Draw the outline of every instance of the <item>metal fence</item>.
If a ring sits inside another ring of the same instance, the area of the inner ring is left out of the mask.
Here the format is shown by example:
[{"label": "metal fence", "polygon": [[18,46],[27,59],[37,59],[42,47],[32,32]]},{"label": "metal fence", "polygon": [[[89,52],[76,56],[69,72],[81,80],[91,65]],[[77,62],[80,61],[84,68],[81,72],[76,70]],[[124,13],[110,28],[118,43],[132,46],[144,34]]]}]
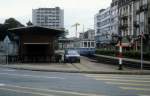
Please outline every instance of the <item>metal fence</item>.
[{"label": "metal fence", "polygon": [[36,55],[32,56],[34,55],[30,56],[32,55],[28,56],[30,55],[18,55],[12,56],[8,55],[10,56],[5,55],[1,55],[0,58],[0,64],[15,63],[57,63],[61,62],[62,58],[62,56],[61,55],[47,56],[40,56],[38,55],[39,56]]}]

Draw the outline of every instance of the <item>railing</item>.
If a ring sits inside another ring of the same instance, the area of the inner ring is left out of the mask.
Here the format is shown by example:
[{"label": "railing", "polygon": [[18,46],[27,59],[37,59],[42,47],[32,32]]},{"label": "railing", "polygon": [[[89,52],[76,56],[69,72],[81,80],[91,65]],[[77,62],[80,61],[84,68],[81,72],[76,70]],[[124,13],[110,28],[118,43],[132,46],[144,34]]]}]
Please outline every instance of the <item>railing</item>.
[{"label": "railing", "polygon": [[119,28],[123,30],[124,30],[128,28],[128,24],[120,24],[120,27]]},{"label": "railing", "polygon": [[143,4],[145,5],[141,5],[140,8],[140,12],[147,11],[148,11],[148,4]]},{"label": "railing", "polygon": [[0,64],[5,64],[9,63],[7,64],[12,63],[10,64],[15,63],[59,63],[61,60],[62,56],[61,55],[47,56],[49,55],[44,56],[40,55],[18,55],[12,56],[8,55],[10,56],[5,55],[1,55],[0,58]]},{"label": "railing", "polygon": [[139,28],[140,26],[138,22],[136,21],[134,21],[134,27]]}]

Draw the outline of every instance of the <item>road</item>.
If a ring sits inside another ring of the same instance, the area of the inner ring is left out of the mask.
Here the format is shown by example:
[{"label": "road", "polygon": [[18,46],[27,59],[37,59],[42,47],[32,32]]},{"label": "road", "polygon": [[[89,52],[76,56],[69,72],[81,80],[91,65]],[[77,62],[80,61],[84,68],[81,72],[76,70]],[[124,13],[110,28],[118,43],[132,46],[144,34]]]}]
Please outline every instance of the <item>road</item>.
[{"label": "road", "polygon": [[64,73],[46,72],[42,72],[19,70],[10,69],[0,68],[0,96],[149,96],[150,92],[150,76],[148,75],[121,75],[91,74],[86,74],[68,73]]}]

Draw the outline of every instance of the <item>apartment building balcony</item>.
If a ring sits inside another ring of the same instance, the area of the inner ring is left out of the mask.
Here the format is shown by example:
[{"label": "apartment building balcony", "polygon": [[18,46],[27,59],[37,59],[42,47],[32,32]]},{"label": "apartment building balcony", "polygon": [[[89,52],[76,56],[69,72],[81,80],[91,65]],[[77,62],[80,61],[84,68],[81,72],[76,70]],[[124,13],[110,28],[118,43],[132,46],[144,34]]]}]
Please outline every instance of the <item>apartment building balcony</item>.
[{"label": "apartment building balcony", "polygon": [[128,28],[128,24],[121,24],[119,28],[122,30],[126,30]]},{"label": "apartment building balcony", "polygon": [[147,11],[148,11],[148,4],[143,4],[145,5],[141,5],[140,8],[140,12],[143,12],[144,10],[144,12]]},{"label": "apartment building balcony", "polygon": [[139,7],[140,8],[136,10],[136,14],[140,14],[142,12],[148,11],[148,4],[143,4],[145,5],[142,5]]},{"label": "apartment building balcony", "polygon": [[134,21],[134,26],[135,28],[139,28],[140,26],[138,22],[136,21]]},{"label": "apartment building balcony", "polygon": [[124,14],[120,16],[122,20],[123,19],[127,19],[128,18],[128,14]]},{"label": "apartment building balcony", "polygon": [[140,14],[140,9],[138,9],[137,11],[136,9],[136,14]]}]

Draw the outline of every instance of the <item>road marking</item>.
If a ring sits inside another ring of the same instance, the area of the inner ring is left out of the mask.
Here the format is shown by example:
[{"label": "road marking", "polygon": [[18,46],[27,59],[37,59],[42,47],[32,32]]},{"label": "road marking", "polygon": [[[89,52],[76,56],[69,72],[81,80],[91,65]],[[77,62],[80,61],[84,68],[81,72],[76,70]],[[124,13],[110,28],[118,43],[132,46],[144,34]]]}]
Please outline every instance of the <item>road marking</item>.
[{"label": "road marking", "polygon": [[148,91],[149,93],[150,89],[146,88],[141,88],[129,87],[121,87],[119,88],[127,90],[131,90],[144,91]]},{"label": "road marking", "polygon": [[12,89],[4,88],[0,88],[1,90],[14,91],[12,92],[23,93],[30,94],[42,96],[54,96],[56,95],[45,94],[36,92],[32,92],[19,90]]},{"label": "road marking", "polygon": [[88,93],[81,93],[77,92],[65,91],[56,90],[42,89],[36,88],[24,87],[11,85],[7,85],[7,87],[11,87],[18,88],[26,90],[28,89],[29,90],[34,90],[39,91],[52,92],[60,93],[69,94],[75,95],[88,96],[107,96],[105,95],[100,95]]},{"label": "road marking", "polygon": [[116,81],[129,82],[139,82],[137,83],[141,82],[150,83],[150,81],[146,81],[134,80],[127,80],[115,79],[111,79],[99,78],[95,78],[95,80],[99,80],[108,81]]},{"label": "road marking", "polygon": [[141,76],[137,77],[139,76],[134,76],[130,77],[125,75],[127,77],[113,75],[109,76],[107,75],[103,76],[105,75],[86,75],[87,77],[96,78],[116,78],[120,79],[118,78],[129,79],[143,79],[141,80],[146,79],[150,80],[150,77],[145,77]]},{"label": "road marking", "polygon": [[1,83],[0,82],[0,86],[5,86],[5,84]]},{"label": "road marking", "polygon": [[1,71],[6,71],[13,72],[17,70],[9,69],[4,69]]},{"label": "road marking", "polygon": [[121,85],[132,86],[137,86],[150,87],[150,85],[145,84],[141,84],[129,83],[123,83],[117,82],[119,83],[115,82],[106,82],[106,84]]},{"label": "road marking", "polygon": [[15,76],[28,77],[39,78],[43,78],[56,79],[66,79],[61,77],[56,77],[44,76],[40,76],[32,75],[20,74],[16,74],[4,73],[0,73],[2,75],[6,75]]}]

